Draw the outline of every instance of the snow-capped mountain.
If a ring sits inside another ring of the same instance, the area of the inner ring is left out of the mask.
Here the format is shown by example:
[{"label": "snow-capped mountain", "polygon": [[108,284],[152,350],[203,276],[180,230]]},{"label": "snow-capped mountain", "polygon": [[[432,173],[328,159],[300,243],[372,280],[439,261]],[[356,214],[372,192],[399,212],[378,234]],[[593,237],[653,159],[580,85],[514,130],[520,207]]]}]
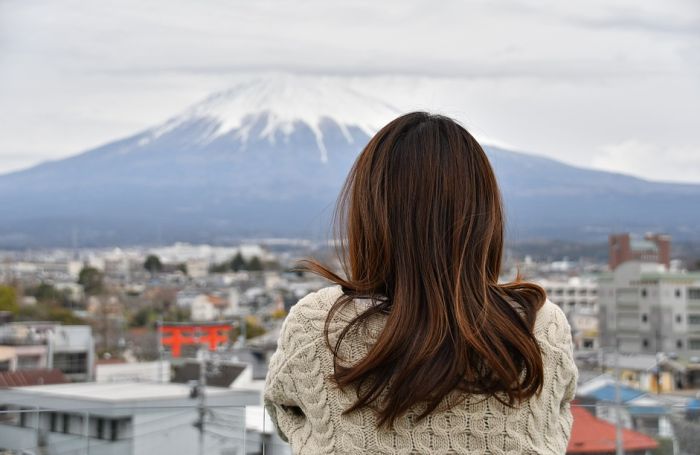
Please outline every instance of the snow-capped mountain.
[{"label": "snow-capped mountain", "polygon": [[[62,160],[47,162],[27,169],[0,176],[0,247],[24,247],[71,244],[77,236],[80,245],[93,245],[188,241],[226,241],[248,236],[294,236],[327,238],[332,205],[353,161],[375,131],[400,112],[387,103],[348,88],[341,79],[279,75],[255,79],[213,95],[162,124],[128,137]],[[700,201],[700,186],[650,182],[622,175],[573,167],[553,160],[487,146],[504,192],[511,237],[521,240],[536,237],[602,240],[608,232],[618,230],[662,230],[686,238],[700,238],[700,210],[688,210]]]},{"label": "snow-capped mountain", "polygon": [[189,138],[198,145],[206,145],[226,136],[246,144],[249,140],[288,143],[290,137],[300,128],[307,129],[313,134],[322,162],[328,162],[328,152],[324,140],[324,131],[329,127],[337,128],[348,143],[355,143],[358,131],[365,137],[369,137],[398,113],[397,109],[381,101],[347,88],[334,79],[314,78],[284,75],[279,75],[258,79],[240,84],[231,89],[215,94],[159,127],[150,130],[148,135],[139,141],[139,145],[145,145],[172,131],[191,125],[201,125],[196,134]]}]

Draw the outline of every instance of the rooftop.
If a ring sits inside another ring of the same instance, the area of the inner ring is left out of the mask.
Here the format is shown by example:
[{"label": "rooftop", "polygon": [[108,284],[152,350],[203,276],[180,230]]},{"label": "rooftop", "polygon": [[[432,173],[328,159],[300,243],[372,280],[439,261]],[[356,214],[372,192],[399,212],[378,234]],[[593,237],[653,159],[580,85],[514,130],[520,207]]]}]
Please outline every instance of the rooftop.
[{"label": "rooftop", "polygon": [[[612,424],[597,418],[582,407],[572,404],[571,409],[574,418],[574,422],[566,454],[596,454],[615,453],[615,439],[616,427]],[[651,450],[658,447],[657,441],[646,435],[629,429],[623,429],[623,447],[625,451],[646,450]]]},{"label": "rooftop", "polygon": [[[144,382],[131,381],[115,383],[105,382],[75,383],[16,387],[3,390],[0,396],[1,404],[23,407],[47,409],[79,410],[104,415],[130,415],[139,410],[162,408],[192,407],[196,401],[190,395],[192,389],[188,384]],[[210,399],[209,405],[216,407],[234,407],[260,404],[260,392],[255,390],[245,390],[220,387],[205,387],[205,396]]]}]

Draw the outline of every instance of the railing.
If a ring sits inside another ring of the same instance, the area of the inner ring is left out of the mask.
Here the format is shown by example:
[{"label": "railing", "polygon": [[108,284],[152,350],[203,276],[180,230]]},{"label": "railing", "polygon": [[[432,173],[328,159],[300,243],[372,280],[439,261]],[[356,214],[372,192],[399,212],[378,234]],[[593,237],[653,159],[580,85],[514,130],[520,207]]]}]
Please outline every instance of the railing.
[{"label": "railing", "polygon": [[[73,406],[57,409],[42,407],[41,403],[5,405],[0,408],[0,454],[43,455],[156,455],[164,454],[251,455],[291,455],[290,447],[280,439],[262,406],[235,406],[197,403],[196,398],[191,405],[151,405],[146,402],[138,405]],[[598,447],[602,439],[614,448],[619,424],[622,445],[634,437],[638,446],[640,439],[647,442],[649,448],[629,453],[689,455],[695,453],[700,445],[700,409],[689,408],[685,405],[645,406],[575,403],[572,407],[574,426],[569,448],[579,450],[589,443]],[[597,432],[590,433],[591,419],[595,419]]]}]

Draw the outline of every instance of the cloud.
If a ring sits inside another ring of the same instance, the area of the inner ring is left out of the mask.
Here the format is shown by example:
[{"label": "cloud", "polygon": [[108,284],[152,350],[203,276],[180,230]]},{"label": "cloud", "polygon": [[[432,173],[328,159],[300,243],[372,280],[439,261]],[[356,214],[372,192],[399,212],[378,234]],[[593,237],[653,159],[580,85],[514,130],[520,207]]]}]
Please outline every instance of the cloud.
[{"label": "cloud", "polygon": [[[225,0],[198,2],[175,0],[102,0],[96,3],[79,0],[0,0],[0,162],[0,172],[69,155],[157,124],[207,95],[263,70],[339,75],[365,81],[361,84],[397,105],[412,106],[417,98],[424,109],[453,112],[488,137],[578,165],[591,166],[590,150],[601,144],[618,144],[621,138],[636,138],[645,143],[687,147],[699,142],[694,119],[700,118],[700,40],[695,32],[700,13],[694,0],[669,0],[662,2],[587,0],[506,0],[495,2],[484,0],[434,2],[418,0],[376,2],[369,0],[302,0],[297,2]],[[655,169],[646,169],[645,177],[655,178]]]},{"label": "cloud", "polygon": [[593,158],[592,165],[597,168],[616,171],[626,174],[631,174],[643,176],[653,176],[658,180],[698,182],[698,169],[700,169],[700,146],[663,146],[633,139],[628,139],[618,143],[605,145],[600,148]]}]

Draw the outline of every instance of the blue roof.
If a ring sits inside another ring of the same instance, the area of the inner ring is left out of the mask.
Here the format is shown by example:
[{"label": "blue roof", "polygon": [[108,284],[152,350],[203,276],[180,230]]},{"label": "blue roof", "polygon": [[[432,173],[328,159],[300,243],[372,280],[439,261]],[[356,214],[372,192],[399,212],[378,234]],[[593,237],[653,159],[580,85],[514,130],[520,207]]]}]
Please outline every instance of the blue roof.
[{"label": "blue roof", "polygon": [[664,415],[668,413],[665,407],[661,406],[630,406],[627,408],[630,415],[637,416],[662,415]]},{"label": "blue roof", "polygon": [[[614,384],[607,384],[587,394],[588,397],[594,398],[599,401],[615,402],[616,393]],[[646,393],[642,391],[628,386],[620,385],[620,393],[622,403],[629,401],[645,394]]]},{"label": "blue roof", "polygon": [[687,404],[687,409],[692,410],[700,410],[700,399],[692,399],[694,400],[690,400]]}]

